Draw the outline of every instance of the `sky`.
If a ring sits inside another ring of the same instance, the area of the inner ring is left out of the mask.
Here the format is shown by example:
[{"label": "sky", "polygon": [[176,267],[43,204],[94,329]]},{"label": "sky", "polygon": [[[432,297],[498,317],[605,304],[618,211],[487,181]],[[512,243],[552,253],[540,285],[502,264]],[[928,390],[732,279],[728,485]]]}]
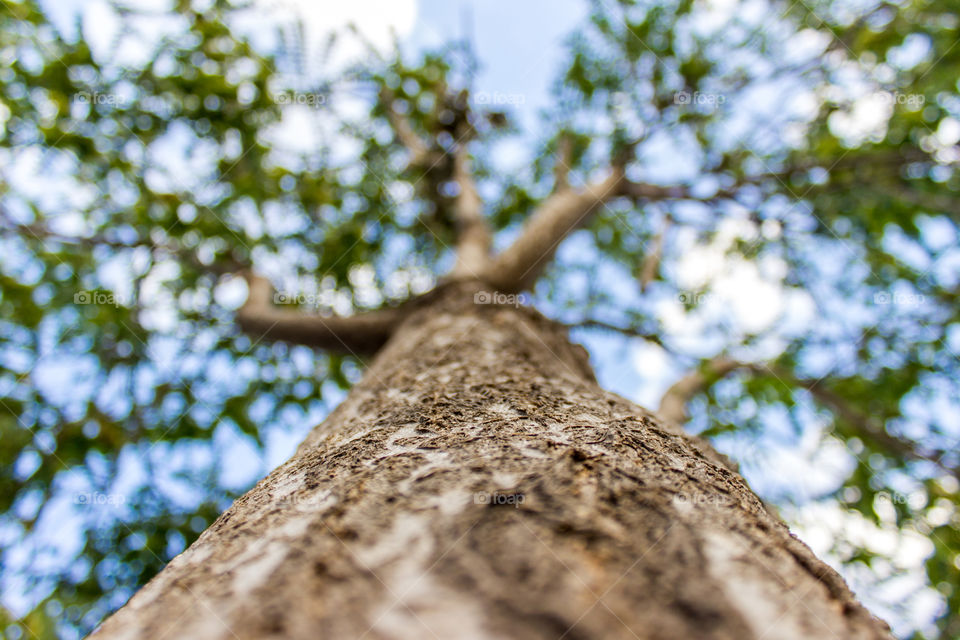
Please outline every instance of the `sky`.
[{"label": "sky", "polygon": [[[539,125],[538,113],[550,104],[550,86],[565,58],[563,40],[586,16],[587,3],[582,0],[361,0],[256,0],[263,12],[238,26],[267,45],[272,34],[263,29],[264,19],[284,23],[296,17],[304,22],[313,46],[319,47],[326,34],[352,23],[377,47],[387,51],[395,33],[405,51],[414,52],[438,46],[452,39],[468,37],[482,66],[476,78],[474,98],[509,107],[532,140]],[[701,247],[682,264],[678,279],[693,288],[719,273],[725,274],[714,288],[719,297],[714,304],[731,306],[743,322],[755,322],[759,328],[774,321],[776,312],[790,309],[792,318],[811,312],[808,304],[776,284],[777,265],[769,265],[766,277],[753,266],[724,259],[725,246],[746,232],[732,222],[709,246]],[[662,349],[641,342],[624,351],[621,339],[579,332],[573,336],[587,345],[601,385],[652,409],[663,391],[683,372],[672,367]],[[844,456],[821,448],[817,431],[811,430],[806,439],[766,451],[766,461],[775,463],[781,477],[747,470],[747,478],[755,488],[774,492],[784,480],[796,494],[814,496],[828,489],[843,472]],[[839,509],[816,505],[787,510],[788,515],[799,524],[798,532],[822,556],[837,536],[869,539],[881,546],[898,545],[905,564],[917,565],[926,549],[923,540],[891,541],[890,535],[843,516]],[[109,42],[117,27],[105,0],[47,0],[45,4],[64,29],[72,29],[70,15],[83,15],[83,36],[93,44]],[[303,432],[277,430],[267,436],[267,467],[272,468],[286,459],[303,436]],[[238,459],[255,457],[247,442],[226,433],[218,445]],[[503,150],[502,161],[507,165],[526,161],[522,140],[515,142],[516,148]],[[915,621],[929,619],[935,602],[922,599],[911,614]],[[336,66],[363,49],[357,42],[345,44],[341,57],[329,62]],[[166,0],[130,0],[137,7],[162,10],[169,4]],[[666,161],[658,178],[668,181],[683,169]],[[875,112],[867,105],[859,118],[848,124],[852,128],[868,123]],[[243,485],[251,480],[249,470],[228,479],[229,484]],[[289,122],[290,140],[301,136],[295,116]],[[897,599],[894,592],[872,602],[883,613],[881,600]],[[136,483],[136,465],[131,463],[127,481]],[[854,585],[869,583],[869,577],[852,576]],[[17,600],[8,588],[3,598],[8,604]],[[578,252],[575,238],[562,251]],[[695,322],[686,327],[692,335],[699,329]],[[677,327],[690,320],[677,316]],[[133,50],[126,52],[134,58],[142,52]],[[679,306],[664,313],[679,313]],[[254,474],[270,470],[257,467]]]}]

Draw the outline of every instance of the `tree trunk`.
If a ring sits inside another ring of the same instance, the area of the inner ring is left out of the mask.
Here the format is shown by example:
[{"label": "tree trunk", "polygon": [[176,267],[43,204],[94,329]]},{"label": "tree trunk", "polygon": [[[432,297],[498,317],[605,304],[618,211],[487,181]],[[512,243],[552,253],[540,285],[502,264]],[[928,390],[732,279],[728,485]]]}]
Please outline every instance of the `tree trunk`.
[{"label": "tree trunk", "polygon": [[443,287],[430,305],[412,314],[384,347],[342,405],[309,434],[294,456],[241,498],[102,627],[96,638],[526,638],[732,638],[887,638],[887,627],[859,605],[839,575],[820,561],[761,503],[727,461],[704,444],[596,384],[582,348],[570,345],[563,330],[531,309],[476,303],[470,286]]}]

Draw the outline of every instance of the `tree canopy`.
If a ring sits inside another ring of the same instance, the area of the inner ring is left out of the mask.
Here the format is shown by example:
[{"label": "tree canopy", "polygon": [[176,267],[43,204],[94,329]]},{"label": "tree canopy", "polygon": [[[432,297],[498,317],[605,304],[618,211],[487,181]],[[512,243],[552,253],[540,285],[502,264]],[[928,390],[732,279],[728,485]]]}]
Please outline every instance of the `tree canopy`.
[{"label": "tree canopy", "polygon": [[[107,47],[92,47],[80,18],[58,19],[33,0],[8,1],[0,16],[0,528],[4,633],[11,638],[75,637],[90,630],[195,538],[263,473],[272,445],[318,421],[359,375],[373,343],[298,344],[293,332],[280,340],[242,322],[246,290],[270,283],[267,306],[322,317],[394,310],[455,272],[464,227],[489,225],[494,250],[506,249],[545,208],[573,201],[578,231],[536,252],[553,260],[523,265],[502,251],[485,277],[502,294],[528,293],[530,302],[571,329],[594,353],[601,383],[616,351],[641,353],[637,366],[670,378],[659,409],[735,459],[763,498],[780,506],[789,520],[811,504],[827,504],[844,517],[830,554],[863,597],[905,637],[960,637],[960,468],[958,166],[960,159],[960,3],[600,0],[589,3],[589,19],[565,41],[566,61],[553,82],[552,103],[533,128],[519,126],[515,96],[476,89],[482,63],[465,40],[432,51],[384,50],[349,29],[310,49],[296,25],[270,26],[272,37],[253,41],[263,3],[179,0],[167,11],[113,3],[121,27]],[[799,469],[778,468],[771,450],[805,446],[825,481],[809,491]],[[907,543],[922,548],[923,576],[917,583],[900,553]],[[929,621],[910,618],[918,597],[937,602]],[[337,53],[345,42],[360,43],[363,53],[345,62]],[[654,372],[653,352],[668,364]]]}]

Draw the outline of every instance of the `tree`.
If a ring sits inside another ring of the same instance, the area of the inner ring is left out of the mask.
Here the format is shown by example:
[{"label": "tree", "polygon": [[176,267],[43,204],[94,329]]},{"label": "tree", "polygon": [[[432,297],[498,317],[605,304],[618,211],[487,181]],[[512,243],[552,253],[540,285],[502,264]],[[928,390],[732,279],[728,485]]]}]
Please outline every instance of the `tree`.
[{"label": "tree", "polygon": [[[319,630],[333,637],[652,637],[888,637],[884,625],[858,604],[840,577],[818,559],[752,494],[730,464],[706,445],[596,386],[586,360],[556,324],[525,308],[487,302],[489,282],[453,277],[396,328],[348,399],[301,445],[296,455],[234,504],[190,547],[107,621],[96,637],[151,637],[169,634],[186,637],[315,637]],[[287,315],[249,307],[240,317],[258,316],[258,325],[284,327]],[[540,228],[536,215],[506,256]],[[515,257],[518,263],[539,262],[537,253]],[[543,216],[573,209],[557,206],[539,210]],[[472,188],[464,187],[459,198],[472,198]]]},{"label": "tree", "polygon": [[[937,622],[941,637],[957,636],[956,430],[948,417],[956,395],[955,318],[957,88],[949,73],[957,27],[947,6],[878,4],[855,15],[841,4],[766,7],[759,13],[719,16],[707,4],[595,3],[589,25],[569,41],[570,56],[528,170],[505,172],[495,145],[519,134],[502,99],[475,91],[471,50],[462,44],[414,59],[379,57],[331,78],[298,76],[294,41],[281,32],[274,55],[264,55],[235,28],[248,7],[178,3],[179,20],[144,63],[104,59],[30,3],[6,5],[2,36],[11,68],[2,75],[7,157],[76,186],[64,194],[9,174],[1,205],[9,253],[3,268],[3,434],[5,523],[21,543],[39,532],[58,495],[131,498],[105,522],[84,527],[83,563],[52,574],[58,591],[19,624],[36,635],[90,628],[204,529],[199,539],[103,626],[103,638],[142,629],[189,635],[315,635],[318,623],[335,636],[364,634],[628,637],[884,636],[884,626],[857,603],[840,577],[799,542],[745,485],[732,462],[679,425],[719,443],[756,442],[785,425],[807,434],[827,415],[824,439],[842,443],[854,465],[830,492],[867,519],[930,536],[926,578],[947,602]],[[352,387],[348,398],[300,446],[295,455],[217,517],[238,490],[223,486],[218,463],[182,459],[225,430],[262,439],[269,423],[310,420],[320,379]],[[657,417],[598,387],[584,351],[566,338],[570,328],[651,342],[692,370],[666,391]],[[718,254],[729,268],[770,276],[778,296],[813,302],[818,321],[752,323],[728,314],[724,280],[692,274],[685,256]],[[319,151],[288,153],[270,141],[285,107],[323,106],[324,123],[338,122]],[[130,494],[113,491],[125,453],[159,478],[158,455],[186,477],[192,499],[178,502],[155,481]],[[39,372],[49,353],[89,380],[59,397]],[[843,541],[843,560],[878,566],[870,546]],[[122,37],[141,37],[143,14],[126,12]],[[370,106],[363,118],[337,110],[344,95]],[[699,322],[700,341],[684,340],[676,315]],[[862,127],[865,96],[881,106],[874,128]],[[246,280],[247,302],[232,309],[229,289]],[[769,92],[771,86],[794,98],[772,110]],[[521,304],[530,295],[551,319]],[[72,469],[89,476],[78,494]]]}]

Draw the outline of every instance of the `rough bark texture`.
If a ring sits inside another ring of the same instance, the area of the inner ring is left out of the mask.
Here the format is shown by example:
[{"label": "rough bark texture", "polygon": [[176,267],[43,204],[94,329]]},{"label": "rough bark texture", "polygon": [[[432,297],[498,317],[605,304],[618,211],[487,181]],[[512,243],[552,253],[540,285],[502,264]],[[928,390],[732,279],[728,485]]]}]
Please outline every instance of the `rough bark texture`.
[{"label": "rough bark texture", "polygon": [[471,290],[455,286],[405,321],[343,404],[307,437],[294,456],[234,504],[201,537],[104,624],[96,638],[541,638],[574,640],[580,638],[885,638],[888,629],[858,604],[840,576],[816,558],[749,489],[732,467],[709,447],[596,384],[582,349],[569,343],[563,331],[531,309],[474,304]]}]

